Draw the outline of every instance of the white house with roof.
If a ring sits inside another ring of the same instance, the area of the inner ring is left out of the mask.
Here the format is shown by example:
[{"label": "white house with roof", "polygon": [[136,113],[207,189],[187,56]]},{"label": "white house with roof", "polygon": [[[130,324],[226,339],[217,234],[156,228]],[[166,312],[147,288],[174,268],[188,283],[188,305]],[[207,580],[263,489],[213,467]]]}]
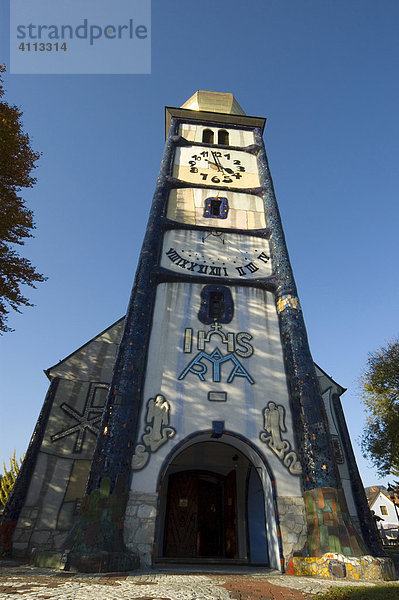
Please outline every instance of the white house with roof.
[{"label": "white house with roof", "polygon": [[370,509],[376,517],[377,525],[383,539],[386,538],[388,541],[397,539],[399,532],[399,520],[397,508],[385,489],[381,489],[380,487],[375,486],[366,489],[366,492]]}]

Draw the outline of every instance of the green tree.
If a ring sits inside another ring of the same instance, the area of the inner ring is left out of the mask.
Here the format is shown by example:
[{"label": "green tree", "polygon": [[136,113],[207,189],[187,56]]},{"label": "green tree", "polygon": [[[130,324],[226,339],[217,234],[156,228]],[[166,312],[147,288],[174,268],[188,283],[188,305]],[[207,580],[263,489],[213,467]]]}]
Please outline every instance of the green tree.
[{"label": "green tree", "polygon": [[29,137],[22,129],[21,117],[23,113],[15,106],[11,106],[6,102],[2,100],[4,93],[2,75],[5,71],[4,65],[0,65],[0,220],[0,333],[12,330],[6,324],[10,308],[18,312],[20,306],[32,306],[21,290],[22,284],[35,288],[35,283],[44,281],[45,277],[36,271],[29,260],[20,256],[16,250],[16,246],[22,246],[27,238],[32,237],[32,231],[35,227],[32,211],[27,208],[23,199],[19,194],[21,188],[28,188],[33,186],[37,180],[30,175],[40,154],[32,150]]},{"label": "green tree", "polygon": [[[14,485],[16,479],[19,472],[19,467],[17,459],[15,457],[15,449],[13,455],[10,459],[10,468],[8,471],[4,462],[3,463],[4,475],[0,475],[0,504],[5,505]],[[20,462],[21,465],[23,459]]]},{"label": "green tree", "polygon": [[390,474],[399,475],[399,339],[396,339],[369,356],[366,369],[361,381],[364,401],[368,415],[365,429],[362,436],[361,444],[364,457],[370,458],[381,476],[385,476]]}]

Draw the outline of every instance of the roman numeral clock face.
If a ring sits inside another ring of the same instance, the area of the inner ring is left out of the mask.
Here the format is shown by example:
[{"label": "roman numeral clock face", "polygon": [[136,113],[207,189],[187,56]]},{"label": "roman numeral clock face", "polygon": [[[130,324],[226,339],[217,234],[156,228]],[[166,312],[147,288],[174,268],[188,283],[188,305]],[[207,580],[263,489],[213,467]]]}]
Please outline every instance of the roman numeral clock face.
[{"label": "roman numeral clock face", "polygon": [[178,147],[176,151],[173,172],[173,177],[193,183],[208,185],[213,187],[218,186],[223,186],[239,188],[251,188],[259,186],[259,178],[257,170],[257,162],[255,156],[246,152],[234,150],[222,150],[212,149],[208,147],[194,146],[190,147]]},{"label": "roman numeral clock face", "polygon": [[171,230],[165,233],[161,262],[161,266],[169,270],[190,275],[253,279],[271,276],[270,250],[268,241],[253,237],[244,237],[238,234],[207,231]]}]

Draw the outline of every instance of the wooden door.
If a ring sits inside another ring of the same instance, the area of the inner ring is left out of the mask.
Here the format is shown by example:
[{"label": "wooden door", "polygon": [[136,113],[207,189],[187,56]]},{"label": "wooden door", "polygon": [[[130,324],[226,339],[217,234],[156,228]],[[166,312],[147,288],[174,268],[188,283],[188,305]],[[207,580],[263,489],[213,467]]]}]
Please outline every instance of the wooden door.
[{"label": "wooden door", "polygon": [[215,558],[220,557],[233,558],[237,556],[236,494],[236,474],[234,470],[226,477],[205,471],[187,471],[174,474],[169,477],[167,509],[166,514],[164,544],[164,556],[176,558]]},{"label": "wooden door", "polygon": [[223,495],[223,479],[213,476],[200,476],[198,483],[198,522],[197,545],[197,555],[204,558],[219,557],[223,555],[223,505],[222,501]]},{"label": "wooden door", "polygon": [[197,533],[198,527],[197,523],[198,503],[198,475],[188,472],[173,474],[169,477],[168,492],[168,499],[165,532],[164,553],[165,557],[176,557],[187,558],[196,557],[197,553]]}]

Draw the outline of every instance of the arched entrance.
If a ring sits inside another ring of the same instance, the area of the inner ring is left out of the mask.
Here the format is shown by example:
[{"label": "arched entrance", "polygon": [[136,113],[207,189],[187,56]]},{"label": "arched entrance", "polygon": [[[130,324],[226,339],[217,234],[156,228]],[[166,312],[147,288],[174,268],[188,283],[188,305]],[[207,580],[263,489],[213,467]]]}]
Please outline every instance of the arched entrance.
[{"label": "arched entrance", "polygon": [[[274,501],[272,496],[270,478],[264,465],[254,451],[241,441],[225,434],[216,441],[209,436],[201,436],[183,445],[174,455],[170,461],[162,481],[158,526],[157,559],[171,562],[204,562],[221,561],[263,565],[279,568],[279,561]],[[266,479],[270,485],[265,485]]]}]

